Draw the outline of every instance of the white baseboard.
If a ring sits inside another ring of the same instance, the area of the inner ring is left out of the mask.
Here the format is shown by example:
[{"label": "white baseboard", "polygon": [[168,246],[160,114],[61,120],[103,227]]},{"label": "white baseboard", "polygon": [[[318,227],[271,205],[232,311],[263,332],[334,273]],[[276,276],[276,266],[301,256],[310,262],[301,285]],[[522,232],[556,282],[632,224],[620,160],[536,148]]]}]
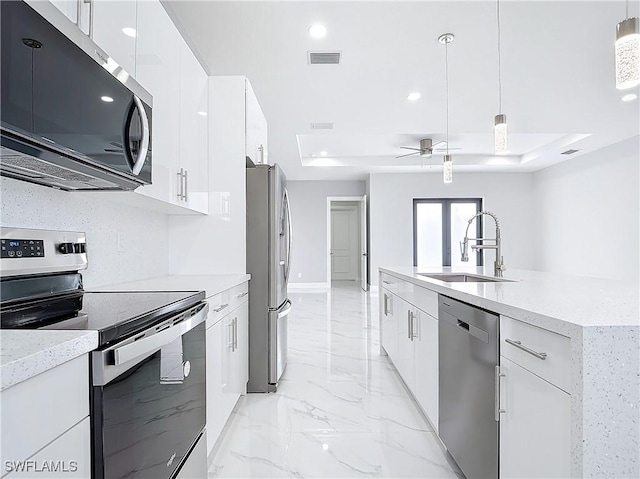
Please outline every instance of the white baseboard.
[{"label": "white baseboard", "polygon": [[288,285],[288,289],[292,290],[293,289],[330,289],[330,284],[325,282],[326,283],[289,283]]}]

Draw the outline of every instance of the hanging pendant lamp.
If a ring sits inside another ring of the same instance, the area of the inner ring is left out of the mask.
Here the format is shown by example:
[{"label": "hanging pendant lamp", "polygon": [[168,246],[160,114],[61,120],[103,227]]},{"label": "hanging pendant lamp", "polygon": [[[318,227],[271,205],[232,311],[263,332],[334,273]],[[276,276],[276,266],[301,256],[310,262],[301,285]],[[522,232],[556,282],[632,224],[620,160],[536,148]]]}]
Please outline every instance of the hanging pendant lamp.
[{"label": "hanging pendant lamp", "polygon": [[499,97],[499,114],[495,116],[494,125],[494,152],[498,154],[508,153],[508,132],[506,115],[502,113],[502,95],[501,72],[501,41],[500,18],[500,1],[497,0],[497,41],[498,63],[498,75]]},{"label": "hanging pendant lamp", "polygon": [[615,54],[616,76],[616,88],[622,90],[632,88],[640,84],[640,36],[639,21],[638,17],[629,17],[629,13],[628,8],[629,4],[628,0],[626,2],[626,19],[617,24],[616,31]]},{"label": "hanging pendant lamp", "polygon": [[445,45],[445,67],[446,89],[446,142],[447,146],[443,164],[443,181],[445,184],[449,184],[453,182],[453,163],[451,155],[449,153],[449,88],[448,65],[448,44],[452,43],[455,37],[452,33],[446,33],[438,37],[439,42]]}]

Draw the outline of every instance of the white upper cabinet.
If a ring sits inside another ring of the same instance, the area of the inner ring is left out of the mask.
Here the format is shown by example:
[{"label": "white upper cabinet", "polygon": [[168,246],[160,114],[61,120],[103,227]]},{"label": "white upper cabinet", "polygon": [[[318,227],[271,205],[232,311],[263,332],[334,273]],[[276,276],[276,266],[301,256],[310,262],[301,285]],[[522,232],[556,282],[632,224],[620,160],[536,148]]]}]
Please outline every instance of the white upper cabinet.
[{"label": "white upper cabinet", "polygon": [[257,98],[249,81],[246,81],[245,110],[246,121],[245,126],[246,155],[256,164],[263,163],[269,163],[268,158],[267,131],[267,121],[259,104]]},{"label": "white upper cabinet", "polygon": [[136,50],[138,9],[142,7],[145,1],[127,0],[93,0],[92,6],[93,10],[93,40],[103,49],[131,76],[136,77]]},{"label": "white upper cabinet", "polygon": [[51,0],[49,1],[64,14],[70,20],[74,23],[77,23],[77,18],[78,0]]},{"label": "white upper cabinet", "polygon": [[143,1],[138,3],[136,70],[136,80],[153,95],[152,134],[152,184],[138,188],[135,192],[169,203],[178,203],[177,174],[179,170],[180,143],[177,135],[180,130],[180,89],[181,75],[180,66],[182,38],[159,1]]},{"label": "white upper cabinet", "polygon": [[204,213],[208,213],[208,76],[186,43],[182,41],[180,68],[181,72],[180,81],[179,135],[180,151],[180,178],[182,182],[179,186],[180,199],[190,209]]}]

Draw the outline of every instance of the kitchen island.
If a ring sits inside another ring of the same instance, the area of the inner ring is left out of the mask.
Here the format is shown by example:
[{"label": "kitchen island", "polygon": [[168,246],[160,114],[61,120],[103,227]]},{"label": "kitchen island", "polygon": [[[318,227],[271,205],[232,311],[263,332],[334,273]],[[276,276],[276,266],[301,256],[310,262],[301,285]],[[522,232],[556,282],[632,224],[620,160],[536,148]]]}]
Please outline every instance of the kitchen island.
[{"label": "kitchen island", "polygon": [[[412,324],[414,316],[426,311],[425,316],[435,321],[424,323],[437,332],[437,295],[443,295],[500,315],[500,368],[515,367],[511,362],[524,364],[524,371],[541,383],[566,395],[567,423],[539,432],[554,441],[566,425],[568,462],[565,469],[573,477],[640,477],[640,427],[638,403],[640,398],[639,367],[640,362],[638,285],[619,281],[527,271],[506,271],[501,282],[445,282],[424,274],[452,273],[452,268],[432,268],[399,267],[395,268],[380,268],[381,332],[383,348],[389,336],[385,332],[385,319],[389,317],[389,300],[394,296],[410,307],[409,338],[414,336]],[[534,344],[548,344],[546,360],[542,361],[503,341],[509,336],[531,337]],[[518,394],[507,385],[505,398],[507,413],[501,417],[500,431],[503,438],[515,431],[506,429],[510,421],[502,420],[516,409],[514,402]],[[397,361],[391,358],[404,380],[406,345],[399,342]],[[501,472],[509,468],[507,450],[512,452],[515,439],[508,444],[501,440]],[[455,272],[493,277],[493,268],[455,268]],[[416,382],[414,397],[421,398],[420,364],[416,363],[412,369]],[[541,406],[535,413],[561,422],[563,417]],[[428,413],[430,402],[428,396],[421,406],[431,421],[437,423],[437,412]],[[545,462],[545,457],[536,456],[535,444],[525,452],[539,462]],[[533,431],[520,431],[524,441]],[[527,473],[520,464],[522,475]],[[396,341],[403,341],[401,333]],[[437,411],[437,404],[430,410]],[[416,348],[415,359],[419,356]]]}]

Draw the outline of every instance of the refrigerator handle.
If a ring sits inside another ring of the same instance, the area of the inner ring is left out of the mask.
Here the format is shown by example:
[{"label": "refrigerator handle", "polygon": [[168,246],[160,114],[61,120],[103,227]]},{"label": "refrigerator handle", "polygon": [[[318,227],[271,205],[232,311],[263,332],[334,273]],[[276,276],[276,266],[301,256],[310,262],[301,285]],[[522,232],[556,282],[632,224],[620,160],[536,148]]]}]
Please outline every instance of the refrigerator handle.
[{"label": "refrigerator handle", "polygon": [[286,264],[285,279],[288,284],[289,274],[290,276],[291,253],[292,231],[291,215],[288,194],[287,188],[284,188],[284,200],[286,209],[287,217],[287,259]]},{"label": "refrigerator handle", "polygon": [[292,307],[292,303],[288,298],[285,303],[285,307],[280,311],[277,314],[278,319],[280,319],[286,316],[291,312]]}]

